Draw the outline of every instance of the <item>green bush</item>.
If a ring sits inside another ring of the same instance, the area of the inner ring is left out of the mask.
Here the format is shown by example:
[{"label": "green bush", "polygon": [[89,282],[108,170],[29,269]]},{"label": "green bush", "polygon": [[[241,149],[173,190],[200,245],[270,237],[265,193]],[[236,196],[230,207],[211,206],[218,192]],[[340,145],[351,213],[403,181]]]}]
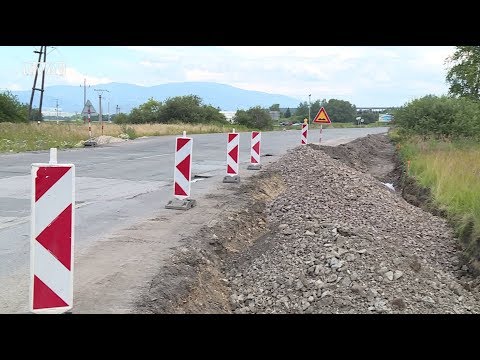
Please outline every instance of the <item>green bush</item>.
[{"label": "green bush", "polygon": [[129,118],[127,114],[121,113],[114,115],[112,118],[113,123],[118,124],[125,124],[129,122]]},{"label": "green bush", "polygon": [[419,134],[423,136],[430,136],[454,138],[463,137],[480,137],[480,103],[466,98],[455,98],[444,96],[427,95],[427,96],[414,100],[394,112],[394,124],[402,128],[404,132]]},{"label": "green bush", "polygon": [[233,120],[235,124],[243,125],[250,128],[262,130],[269,130],[273,129],[273,121],[270,115],[268,110],[258,106],[251,108],[247,110],[237,110]]},{"label": "green bush", "polygon": [[137,138],[137,136],[136,132],[134,128],[126,125],[127,124],[122,124],[121,129],[122,129],[122,133],[127,134],[129,139],[133,139]]},{"label": "green bush", "polygon": [[207,123],[222,124],[226,125],[228,122],[225,117],[220,111],[220,109],[212,106],[203,104],[201,98],[195,95],[187,95],[169,98],[163,103],[152,98],[137,107],[133,108],[128,116],[115,119],[114,122],[119,124],[126,123],[138,124],[145,123],[162,123],[169,124],[178,122],[194,124]]},{"label": "green bush", "polygon": [[20,122],[28,122],[28,106],[22,104],[18,101],[18,97],[7,91],[8,92],[0,93],[0,122],[13,122],[11,123]]}]

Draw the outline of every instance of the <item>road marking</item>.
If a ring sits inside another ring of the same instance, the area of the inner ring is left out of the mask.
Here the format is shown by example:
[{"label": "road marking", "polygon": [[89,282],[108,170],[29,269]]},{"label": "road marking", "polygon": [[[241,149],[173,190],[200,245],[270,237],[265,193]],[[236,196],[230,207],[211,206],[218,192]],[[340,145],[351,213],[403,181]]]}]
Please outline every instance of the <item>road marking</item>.
[{"label": "road marking", "polygon": [[[8,228],[13,226],[20,225],[22,224],[30,221],[30,217],[26,217],[28,218],[12,218],[12,220],[7,220],[4,222],[2,221],[3,223],[0,222],[0,230]],[[0,218],[1,221],[3,219],[1,218]]]},{"label": "road marking", "polygon": [[145,159],[157,157],[166,156],[170,155],[173,156],[173,154],[159,154],[157,155],[153,155],[149,156],[141,157],[135,159],[131,159],[134,160]]}]

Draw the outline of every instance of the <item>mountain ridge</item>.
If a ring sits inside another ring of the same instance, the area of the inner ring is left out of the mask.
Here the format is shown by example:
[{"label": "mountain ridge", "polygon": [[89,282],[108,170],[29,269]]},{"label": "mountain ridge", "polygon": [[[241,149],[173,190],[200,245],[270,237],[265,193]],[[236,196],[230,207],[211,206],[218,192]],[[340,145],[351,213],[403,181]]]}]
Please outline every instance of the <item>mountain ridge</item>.
[{"label": "mountain ridge", "polygon": [[[211,105],[225,111],[235,111],[241,109],[245,110],[254,106],[268,107],[274,104],[280,104],[281,108],[291,107],[297,107],[301,100],[289,96],[239,88],[227,84],[212,82],[177,82],[146,86],[127,83],[110,82],[87,87],[87,100],[90,100],[96,109],[99,105],[99,94],[102,93],[102,113],[115,113],[117,104],[120,108],[120,112],[128,113],[133,108],[145,102],[151,97],[162,102],[171,97],[188,95],[192,94],[200,97],[204,104]],[[84,90],[83,86],[65,85],[52,85],[45,87],[43,102],[43,112],[54,109],[58,100],[59,111],[70,113],[81,112],[83,108],[83,102]],[[22,103],[30,103],[31,89],[23,91],[12,91]],[[39,96],[36,92],[34,100],[34,107],[38,107]],[[94,91],[95,89],[108,90],[109,92]]]}]

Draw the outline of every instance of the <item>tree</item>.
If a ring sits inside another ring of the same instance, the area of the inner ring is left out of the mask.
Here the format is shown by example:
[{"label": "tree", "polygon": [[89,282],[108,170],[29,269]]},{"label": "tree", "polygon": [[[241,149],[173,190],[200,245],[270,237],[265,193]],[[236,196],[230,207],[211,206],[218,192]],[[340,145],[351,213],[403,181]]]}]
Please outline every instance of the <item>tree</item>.
[{"label": "tree", "polygon": [[269,110],[272,111],[280,111],[280,104],[274,104],[270,106]]},{"label": "tree", "polygon": [[314,120],[313,119],[323,105],[324,107],[326,103],[325,99],[322,100],[318,99],[309,104],[307,101],[300,103],[295,113],[295,116],[300,119],[301,118],[302,120],[306,118],[308,119],[309,111],[310,108],[310,119]]},{"label": "tree", "polygon": [[202,99],[196,95],[188,95],[186,96],[179,96],[167,99],[161,113],[161,122],[173,122],[178,121],[188,123],[228,123],[224,115],[220,113],[220,109],[212,106],[202,104]]},{"label": "tree", "polygon": [[162,103],[153,99],[154,98],[149,98],[146,102],[142,104],[135,108],[133,108],[129,116],[129,123],[151,123],[160,122],[161,113],[162,107]]},{"label": "tree", "polygon": [[449,91],[450,95],[469,98],[473,100],[480,100],[480,46],[457,46],[455,52],[451,57],[447,58],[446,62],[451,64],[451,67],[448,72],[446,78],[447,82],[450,84]]},{"label": "tree", "polygon": [[210,123],[229,124],[225,117],[220,111],[220,109],[212,106],[202,104],[202,99],[195,95],[188,95],[186,96],[180,96],[169,98],[163,103],[152,98],[146,102],[133,109],[129,115],[122,114],[115,116],[112,120],[116,123],[171,123],[175,122],[194,123]]},{"label": "tree", "polygon": [[252,128],[264,130],[273,129],[273,121],[267,109],[261,108],[260,106],[256,106],[247,110],[238,110],[235,115],[233,119],[234,123]]},{"label": "tree", "polygon": [[124,124],[129,123],[129,117],[127,114],[123,113],[119,113],[112,116],[112,121],[116,124]]},{"label": "tree", "polygon": [[394,112],[395,124],[401,128],[411,132],[426,136],[433,135],[437,136],[460,137],[480,137],[480,102],[464,97],[457,98],[444,96],[428,95],[412,101]]},{"label": "tree", "polygon": [[291,117],[291,113],[290,108],[287,108],[287,109],[284,116],[286,117],[284,118],[289,118]]},{"label": "tree", "polygon": [[326,100],[325,99],[321,100],[317,99],[315,102],[311,103],[310,110],[310,112],[311,116],[310,117],[312,121],[318,112],[319,112],[320,108],[325,106],[326,102]]},{"label": "tree", "polygon": [[325,105],[324,107],[330,118],[332,122],[343,122],[341,123],[354,122],[357,115],[356,107],[347,101],[335,99],[330,99]]},{"label": "tree", "polygon": [[220,113],[220,109],[209,105],[203,105],[202,108],[202,114],[203,118],[202,122],[213,123],[225,124],[225,125],[230,123],[226,118],[224,114]]},{"label": "tree", "polygon": [[[38,108],[32,108],[31,117],[31,119],[29,120],[36,121],[42,121],[44,120],[43,115],[39,110]],[[25,106],[25,110],[28,115],[28,107],[27,105],[23,105]]]},{"label": "tree", "polygon": [[359,116],[364,120],[363,124],[367,124],[376,122],[379,118],[379,114],[370,110],[363,110],[361,111],[357,111],[357,116]]},{"label": "tree", "polygon": [[300,118],[308,118],[309,106],[308,102],[304,101],[306,102],[301,102],[297,107],[296,111],[295,112],[295,116],[299,117]]},{"label": "tree", "polygon": [[17,96],[7,91],[8,92],[0,93],[0,122],[28,122],[28,106],[19,102]]}]

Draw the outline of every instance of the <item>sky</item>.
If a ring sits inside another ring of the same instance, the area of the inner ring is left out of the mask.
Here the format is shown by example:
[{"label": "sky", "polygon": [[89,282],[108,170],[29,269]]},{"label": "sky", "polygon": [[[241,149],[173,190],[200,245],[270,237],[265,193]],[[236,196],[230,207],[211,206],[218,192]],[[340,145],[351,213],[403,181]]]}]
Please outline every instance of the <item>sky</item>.
[{"label": "sky", "polygon": [[[175,82],[197,81],[222,83],[244,89],[291,96],[301,101],[315,100],[332,98],[346,100],[357,106],[400,106],[416,98],[429,94],[442,95],[449,91],[445,79],[448,68],[445,61],[456,49],[451,46],[283,46],[93,46],[60,46],[48,48],[47,61],[50,74],[46,76],[45,87],[52,85],[69,85],[80,86],[86,77],[87,85],[98,85],[112,82],[151,86]],[[33,76],[29,71],[38,58],[33,52],[41,47],[25,46],[0,46],[0,90],[30,90],[33,83]]]}]

